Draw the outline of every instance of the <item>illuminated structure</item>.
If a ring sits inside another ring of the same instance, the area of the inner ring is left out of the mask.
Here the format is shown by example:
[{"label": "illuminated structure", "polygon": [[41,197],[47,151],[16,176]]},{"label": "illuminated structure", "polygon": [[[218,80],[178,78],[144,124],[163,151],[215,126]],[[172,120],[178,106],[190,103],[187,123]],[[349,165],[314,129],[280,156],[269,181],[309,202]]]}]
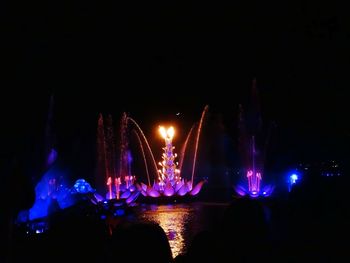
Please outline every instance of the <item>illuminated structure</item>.
[{"label": "illuminated structure", "polygon": [[248,188],[249,192],[253,195],[259,194],[260,190],[260,182],[262,178],[261,174],[261,170],[256,165],[256,154],[257,154],[255,146],[255,138],[256,137],[252,136],[251,141],[251,160],[250,167],[252,168],[248,168],[247,172]]},{"label": "illuminated structure", "polygon": [[98,171],[96,181],[97,187],[99,192],[107,191],[105,195],[100,195],[95,192],[95,197],[98,202],[109,200],[116,202],[125,202],[128,204],[136,200],[139,194],[134,184],[135,176],[131,175],[130,169],[131,157],[130,153],[128,150],[128,141],[126,136],[128,116],[124,113],[121,120],[121,125],[120,132],[121,136],[120,145],[120,151],[119,170],[117,173],[116,162],[117,164],[115,140],[112,117],[109,115],[105,124],[102,114],[99,115],[97,134],[97,145],[98,153],[97,157],[98,161]]},{"label": "illuminated structure", "polygon": [[268,196],[272,193],[273,187],[268,185],[262,186],[262,180],[264,168],[264,164],[266,157],[266,150],[269,143],[270,135],[272,126],[270,126],[266,134],[264,133],[259,100],[256,85],[256,79],[253,80],[252,91],[251,104],[247,112],[244,112],[242,105],[239,105],[239,114],[238,121],[239,139],[238,141],[242,164],[246,182],[242,183],[235,187],[236,192],[240,195],[250,195],[251,197]]},{"label": "illuminated structure", "polygon": [[194,178],[199,141],[201,130],[205,116],[208,110],[208,106],[206,106],[203,111],[199,122],[197,125],[197,132],[195,138],[195,146],[193,151],[193,155],[191,179],[189,180],[182,178],[181,174],[188,143],[194,130],[195,124],[190,130],[181,150],[179,163],[176,161],[177,155],[174,151],[175,148],[172,143],[175,133],[175,129],[172,127],[167,128],[159,127],[159,132],[165,143],[165,147],[163,147],[162,161],[158,163],[160,166],[160,170],[157,166],[153,154],[145,137],[141,129],[133,119],[129,118],[137,128],[143,139],[146,145],[152,160],[156,175],[153,185],[151,185],[151,181],[149,175],[147,163],[140,136],[138,136],[145,163],[148,180],[148,185],[144,184],[145,183],[136,184],[139,190],[143,196],[156,198],[161,196],[168,197],[181,197],[186,195],[195,196],[200,192],[205,181],[203,180],[194,185]]},{"label": "illuminated structure", "polygon": [[204,181],[199,182],[198,184],[193,187],[193,181],[187,181],[180,176],[181,171],[177,168],[178,164],[175,160],[177,154],[173,152],[175,148],[172,143],[173,138],[175,134],[175,131],[173,127],[166,128],[160,126],[159,131],[162,137],[165,141],[165,147],[163,147],[162,162],[159,162],[161,169],[158,170],[158,177],[152,186],[148,186],[142,183],[139,188],[143,196],[157,197],[164,196],[168,197],[175,196],[184,196],[188,194],[192,196],[197,195],[200,191],[204,183]]},{"label": "illuminated structure", "polygon": [[[96,182],[98,192],[105,192],[105,195],[94,194],[98,202],[104,202],[110,200],[114,202],[124,202],[129,203],[134,202],[140,193],[146,197],[174,196],[197,195],[200,191],[205,181],[202,181],[194,185],[194,178],[199,140],[201,130],[208,107],[207,105],[203,110],[200,122],[193,125],[181,150],[179,163],[175,161],[177,154],[173,152],[174,148],[172,142],[175,132],[173,126],[168,129],[160,127],[159,131],[165,142],[165,146],[163,149],[162,162],[159,163],[160,169],[157,165],[153,153],[146,137],[142,130],[135,120],[123,113],[121,124],[120,139],[119,170],[117,171],[116,166],[117,162],[115,142],[112,118],[109,116],[105,122],[101,114],[98,121],[97,138],[97,148],[98,152],[97,159],[98,160]],[[143,156],[145,171],[147,178],[147,184],[140,182],[131,172],[131,165],[132,159],[129,147],[129,140],[132,134],[139,144],[140,152]],[[193,157],[191,179],[187,181],[180,176],[188,143],[191,137],[195,139],[195,146],[193,152]],[[197,132],[195,136],[194,132],[197,126]],[[153,173],[154,179],[150,180]],[[145,156],[149,153],[149,159]],[[151,165],[147,162],[151,161]]]},{"label": "illuminated structure", "polygon": [[174,155],[173,151],[175,148],[172,144],[172,140],[174,136],[175,132],[173,127],[168,128],[167,130],[163,127],[159,127],[159,131],[162,137],[164,138],[165,142],[165,147],[163,148],[164,152],[162,156],[163,160],[162,162],[158,162],[162,169],[159,172],[159,185],[163,185],[162,186],[170,184],[172,186],[173,186],[181,181],[180,172],[177,168],[178,163],[175,163],[175,159],[177,156],[176,152]]}]

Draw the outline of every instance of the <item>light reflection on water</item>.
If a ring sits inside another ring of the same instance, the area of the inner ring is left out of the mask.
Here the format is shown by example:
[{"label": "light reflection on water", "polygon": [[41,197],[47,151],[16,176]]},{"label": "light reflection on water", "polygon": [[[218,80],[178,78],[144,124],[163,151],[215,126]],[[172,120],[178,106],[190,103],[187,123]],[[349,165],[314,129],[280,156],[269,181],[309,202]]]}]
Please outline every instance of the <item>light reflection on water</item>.
[{"label": "light reflection on water", "polygon": [[159,224],[165,232],[168,238],[174,259],[177,255],[186,253],[188,246],[196,234],[204,230],[214,230],[217,225],[220,224],[223,214],[228,204],[226,203],[211,203],[193,202],[195,203],[160,205],[143,205],[138,209],[142,209],[137,214],[138,219],[145,222],[154,222]]},{"label": "light reflection on water", "polygon": [[159,205],[161,206],[152,205],[150,210],[145,211],[141,216],[141,219],[148,221],[155,222],[159,224],[165,232],[168,238],[172,252],[174,258],[185,250],[186,243],[185,240],[185,231],[186,226],[192,221],[193,215],[193,208],[187,205]]}]

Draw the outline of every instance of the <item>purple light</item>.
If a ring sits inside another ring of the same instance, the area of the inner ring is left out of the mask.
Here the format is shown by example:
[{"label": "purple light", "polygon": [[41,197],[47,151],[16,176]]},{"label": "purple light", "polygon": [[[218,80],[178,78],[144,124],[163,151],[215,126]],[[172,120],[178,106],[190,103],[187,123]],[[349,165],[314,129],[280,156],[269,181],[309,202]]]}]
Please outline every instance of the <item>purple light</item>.
[{"label": "purple light", "polygon": [[159,197],[160,195],[161,194],[157,191],[151,188],[150,187],[147,191],[147,195],[153,197]]},{"label": "purple light", "polygon": [[256,171],[250,170],[248,170],[247,173],[248,184],[249,192],[250,192],[254,195],[260,192],[260,183],[262,176],[261,178],[261,173]]},{"label": "purple light", "polygon": [[168,183],[164,189],[164,195],[167,196],[173,196],[175,192],[174,188],[172,187],[170,183]]},{"label": "purple light", "polygon": [[194,187],[190,193],[190,195],[194,196],[197,195],[200,191],[203,185],[204,185],[204,181],[203,181],[201,182],[200,182]]},{"label": "purple light", "polygon": [[57,151],[53,148],[52,148],[48,156],[47,161],[47,166],[49,166],[53,164],[56,160],[58,155]]},{"label": "purple light", "polygon": [[187,184],[184,184],[179,190],[177,193],[179,196],[183,196],[187,194],[189,191]]},{"label": "purple light", "polygon": [[235,187],[234,187],[236,192],[238,195],[243,197],[243,196],[247,195],[247,191],[246,190],[243,186],[239,185]]},{"label": "purple light", "polygon": [[130,195],[130,197],[126,199],[126,203],[129,204],[134,203],[132,202],[136,202],[135,201],[138,197],[140,193],[138,192],[134,192],[134,193]]},{"label": "purple light", "polygon": [[265,185],[260,192],[256,191],[253,191],[251,192],[242,185],[238,185],[234,187],[235,190],[238,195],[243,197],[244,196],[248,195],[253,198],[261,196],[266,197],[270,196],[273,192],[274,191],[274,187],[271,185]]},{"label": "purple light", "polygon": [[126,199],[130,197],[131,193],[129,190],[126,190],[121,196],[120,198],[122,199]]},{"label": "purple light", "polygon": [[184,196],[187,194],[194,196],[199,193],[205,181],[199,182],[193,189],[193,182],[182,179],[180,175],[180,170],[181,166],[177,167],[178,163],[175,160],[178,155],[172,151],[176,148],[172,144],[172,140],[175,133],[173,127],[166,129],[161,126],[159,130],[165,142],[165,147],[163,147],[162,160],[163,161],[159,162],[160,168],[158,171],[158,176],[154,182],[153,186],[148,186],[142,183],[136,186],[143,196],[149,196],[154,197],[165,196],[170,197],[175,195],[180,196]]}]

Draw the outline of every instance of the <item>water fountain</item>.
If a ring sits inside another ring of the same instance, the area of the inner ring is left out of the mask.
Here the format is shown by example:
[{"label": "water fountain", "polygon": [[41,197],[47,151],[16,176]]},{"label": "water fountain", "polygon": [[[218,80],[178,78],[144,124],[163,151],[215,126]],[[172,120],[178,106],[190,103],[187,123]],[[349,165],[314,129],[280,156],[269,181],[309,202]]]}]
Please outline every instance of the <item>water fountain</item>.
[{"label": "water fountain", "polygon": [[77,200],[74,195],[74,188],[69,187],[68,178],[68,173],[57,164],[58,154],[56,150],[56,145],[54,127],[53,123],[54,119],[54,96],[52,95],[49,102],[48,113],[46,122],[44,142],[44,155],[42,176],[35,186],[35,201],[32,207],[28,210],[21,211],[18,216],[18,222],[22,223],[27,221],[38,220],[46,217],[60,209],[64,209],[75,204]]},{"label": "water fountain", "polygon": [[[172,127],[166,128],[160,126],[159,131],[165,143],[165,147],[163,147],[162,161],[159,164],[161,169],[158,169],[154,156],[145,136],[139,125],[133,119],[129,118],[129,119],[135,126],[139,134],[141,134],[143,141],[147,146],[148,152],[150,154],[155,172],[155,178],[152,186],[149,176],[148,166],[146,165],[148,180],[148,184],[141,183],[136,185],[144,197],[149,197],[156,198],[163,197],[167,198],[174,197],[182,197],[187,195],[194,196],[200,192],[205,181],[201,181],[194,185],[194,178],[196,166],[198,147],[199,149],[199,140],[204,119],[208,110],[208,106],[206,106],[203,111],[197,129],[197,133],[195,139],[195,146],[192,164],[192,168],[191,179],[189,180],[184,179],[181,175],[184,158],[187,148],[188,142],[194,130],[194,125],[191,129],[181,150],[180,163],[176,162],[177,154],[173,152],[175,148],[172,142],[176,130]],[[147,163],[140,136],[138,136],[142,151],[145,164]]]},{"label": "water fountain", "polygon": [[112,117],[109,115],[105,124],[102,114],[99,115],[97,133],[97,168],[98,166],[97,172],[96,183],[98,186],[98,192],[106,192],[105,194],[101,195],[97,193],[94,194],[96,202],[105,202],[109,201],[115,203],[116,207],[123,204],[130,204],[135,201],[139,194],[134,184],[135,180],[135,176],[132,175],[130,170],[131,160],[131,155],[128,146],[127,132],[128,118],[124,112],[121,119],[120,132],[120,145],[119,168],[118,173],[116,166],[117,162],[116,153],[116,142],[114,134],[113,123]]},{"label": "water fountain", "polygon": [[247,186],[240,184],[235,187],[236,192],[241,196],[248,195],[252,197],[264,196],[268,196],[273,192],[273,187],[267,185],[263,187],[262,182],[264,167],[264,162],[271,129],[270,128],[265,139],[264,137],[262,129],[262,121],[258,96],[256,85],[256,81],[254,78],[252,88],[252,105],[250,111],[246,115],[241,104],[239,107],[239,116],[238,120],[239,134],[239,149],[243,164],[243,173],[245,174],[247,182]]}]

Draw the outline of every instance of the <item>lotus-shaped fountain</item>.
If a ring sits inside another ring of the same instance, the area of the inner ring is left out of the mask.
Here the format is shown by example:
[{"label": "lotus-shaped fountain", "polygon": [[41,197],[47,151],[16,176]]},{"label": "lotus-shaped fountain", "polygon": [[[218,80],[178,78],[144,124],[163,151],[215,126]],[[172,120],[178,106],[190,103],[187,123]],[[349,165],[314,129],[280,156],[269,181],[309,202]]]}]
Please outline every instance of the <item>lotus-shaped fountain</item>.
[{"label": "lotus-shaped fountain", "polygon": [[187,195],[193,196],[197,195],[200,191],[205,181],[198,182],[193,188],[193,180],[189,181],[184,179],[180,176],[181,171],[178,167],[178,162],[175,161],[177,154],[172,151],[176,148],[172,145],[172,140],[175,134],[175,131],[173,127],[166,128],[160,126],[159,131],[165,142],[165,147],[163,147],[162,162],[159,162],[160,168],[158,171],[158,177],[152,185],[147,185],[143,183],[137,185],[138,189],[144,197],[153,197],[155,198],[163,196],[168,197],[177,196],[181,197]]},{"label": "lotus-shaped fountain", "polygon": [[125,204],[132,204],[140,194],[135,185],[135,176],[131,175],[130,165],[132,160],[128,147],[128,142],[126,136],[127,122],[127,118],[126,114],[123,114],[121,122],[121,128],[120,135],[121,133],[120,150],[120,163],[119,170],[117,173],[116,162],[116,150],[112,117],[108,116],[106,123],[101,113],[98,120],[97,138],[98,160],[98,167],[97,180],[99,191],[104,194],[95,193],[94,195],[97,203],[111,203],[117,206]]},{"label": "lotus-shaped fountain", "polygon": [[[150,197],[154,198],[163,196],[166,197],[179,196],[181,197],[186,195],[193,196],[197,195],[200,191],[205,181],[194,184],[194,178],[199,139],[203,122],[205,115],[208,110],[208,105],[203,110],[199,124],[193,125],[188,135],[181,151],[180,164],[175,161],[178,155],[172,151],[176,148],[172,144],[172,140],[175,134],[174,128],[170,127],[167,129],[160,127],[159,131],[165,142],[163,149],[162,162],[159,163],[161,169],[158,169],[153,153],[146,137],[142,130],[135,120],[124,113],[121,122],[119,165],[119,171],[117,172],[116,164],[117,164],[115,141],[112,120],[110,115],[105,123],[102,115],[99,116],[97,135],[98,163],[98,177],[96,181],[99,182],[101,191],[107,187],[105,198],[101,195],[95,194],[97,202],[118,203],[131,204],[136,200],[140,193],[145,197]],[[147,184],[141,182],[140,177],[131,176],[131,170],[132,157],[131,152],[132,148],[129,147],[129,140],[132,135],[137,139],[143,157],[147,179]],[[194,130],[195,125],[197,130],[193,160],[191,180],[181,178],[181,171],[188,142]],[[155,176],[153,186],[151,183],[148,160],[152,160],[152,172]],[[146,146],[150,158],[146,158],[144,146]]]},{"label": "lotus-shaped fountain", "polygon": [[237,194],[242,197],[245,196],[249,196],[254,198],[261,197],[267,197],[271,196],[274,190],[274,186],[272,185],[266,185],[262,187],[263,188],[258,190],[260,191],[251,191],[243,185],[240,184],[236,186],[235,185],[234,189]]},{"label": "lotus-shaped fountain", "polygon": [[143,183],[137,186],[139,190],[143,196],[157,197],[164,196],[168,197],[175,196],[184,196],[188,194],[192,196],[196,195],[200,192],[202,187],[205,182],[206,181],[202,181],[196,184],[195,187],[192,187],[192,182],[190,181],[181,180],[181,181],[176,184],[177,185],[172,185],[169,183],[164,186],[164,187],[159,183],[155,182],[152,186],[148,186]]},{"label": "lotus-shaped fountain", "polygon": [[272,127],[274,126],[270,125],[267,133],[263,132],[263,126],[260,109],[260,105],[256,85],[256,81],[254,78],[252,88],[252,98],[251,106],[247,113],[244,112],[242,104],[239,108],[238,124],[239,122],[239,148],[243,165],[246,182],[246,186],[239,184],[234,187],[237,194],[241,196],[245,196],[247,195],[252,197],[267,196],[271,195],[274,189],[273,185],[263,185],[262,181],[264,169],[264,165],[266,150],[268,145]]},{"label": "lotus-shaped fountain", "polygon": [[106,202],[113,203],[115,207],[116,206],[120,206],[125,204],[129,205],[133,203],[137,198],[140,194],[136,187],[133,183],[134,177],[132,176],[126,176],[126,178],[123,184],[120,177],[114,179],[114,183],[111,177],[109,177],[107,181],[108,191],[104,197],[98,193],[94,193],[94,197],[95,197],[97,203],[102,202]]}]

